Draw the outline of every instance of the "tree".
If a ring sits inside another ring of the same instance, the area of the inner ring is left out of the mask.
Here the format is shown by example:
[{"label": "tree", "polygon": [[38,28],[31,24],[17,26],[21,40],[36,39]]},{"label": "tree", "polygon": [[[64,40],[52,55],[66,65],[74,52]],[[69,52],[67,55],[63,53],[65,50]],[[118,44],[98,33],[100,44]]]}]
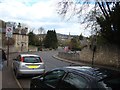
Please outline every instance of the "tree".
[{"label": "tree", "polygon": [[48,30],[47,34],[44,40],[44,44],[45,48],[51,48],[56,49],[58,46],[58,42],[55,30]]},{"label": "tree", "polygon": [[35,41],[36,43],[35,38],[35,33],[34,35],[33,31],[32,31],[28,33],[29,39],[29,45],[35,45]]},{"label": "tree", "polygon": [[112,44],[116,44],[116,45],[120,46],[120,39],[119,41],[120,35],[120,18],[119,20],[120,14],[120,2],[116,2],[118,3],[115,3],[114,7],[112,7],[111,11],[109,8],[109,14],[106,10],[106,14],[105,12],[104,17],[103,16],[99,17],[97,17],[97,21],[100,25],[101,29],[100,30],[100,35],[108,42]]},{"label": "tree", "polygon": [[15,39],[13,38],[9,38],[9,44],[7,39],[8,38],[4,37],[2,39],[2,44],[3,46],[6,45],[4,46],[9,45],[14,45],[15,43]]},{"label": "tree", "polygon": [[59,2],[58,0],[58,5],[57,10],[58,14],[64,17],[65,19],[67,16],[68,20],[75,16],[76,17],[78,17],[78,21],[82,24],[87,23],[85,29],[89,27],[91,27],[92,30],[95,30],[95,27],[93,26],[97,25],[95,15],[96,17],[96,12],[98,14],[100,10],[98,10],[100,9],[96,10],[96,4],[94,5],[93,3],[95,2],[92,3],[92,7],[93,8],[89,9],[90,4],[89,0],[82,0],[84,1],[80,0],[63,0]]},{"label": "tree", "polygon": [[[115,44],[119,46],[120,46],[120,40],[119,42],[120,34],[120,23],[119,25],[120,21],[119,19],[120,13],[120,1],[116,2],[106,2],[105,0],[97,1],[99,0],[91,2],[88,0],[80,1],[82,0],[62,0],[62,2],[58,2],[58,14],[59,14],[65,17],[65,16],[72,11],[72,13],[70,17],[71,19],[71,16],[76,16],[74,15],[78,16],[79,19],[82,24],[85,23],[87,23],[86,28],[89,27],[91,27],[91,29],[94,33],[95,34],[100,36],[104,38],[109,43]],[[88,6],[89,7],[92,2],[92,6],[94,4],[93,8],[89,10],[88,10]],[[88,13],[82,13],[85,11],[89,11]],[[82,15],[84,14],[84,16]],[[112,37],[114,38],[111,38]]]},{"label": "tree", "polygon": [[55,29],[53,32],[53,38],[54,36],[53,41],[54,41],[53,46],[54,49],[58,48],[58,41]]},{"label": "tree", "polygon": [[75,50],[76,51],[77,50],[81,50],[80,45],[80,40],[78,38],[74,37],[73,37],[70,42],[70,49],[74,51]]},{"label": "tree", "polygon": [[38,30],[38,34],[45,34],[45,29],[42,27],[41,26]]},{"label": "tree", "polygon": [[41,26],[38,30],[38,34],[40,46],[42,46],[43,41],[45,32],[45,29],[42,27]]},{"label": "tree", "polygon": [[79,37],[80,40],[83,40],[83,37],[82,32]]}]

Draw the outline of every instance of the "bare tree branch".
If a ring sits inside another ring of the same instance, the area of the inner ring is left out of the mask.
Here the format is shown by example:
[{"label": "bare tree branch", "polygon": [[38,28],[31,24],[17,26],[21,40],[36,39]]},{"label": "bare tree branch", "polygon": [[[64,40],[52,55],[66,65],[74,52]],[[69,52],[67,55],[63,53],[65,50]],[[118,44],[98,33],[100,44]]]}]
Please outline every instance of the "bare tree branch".
[{"label": "bare tree branch", "polygon": [[106,2],[106,3],[108,10],[108,11],[111,16],[111,11],[109,6],[110,2]]},{"label": "bare tree branch", "polygon": [[97,3],[99,6],[104,16],[105,18],[106,16],[105,11],[103,9],[100,3],[101,2],[97,2]]}]

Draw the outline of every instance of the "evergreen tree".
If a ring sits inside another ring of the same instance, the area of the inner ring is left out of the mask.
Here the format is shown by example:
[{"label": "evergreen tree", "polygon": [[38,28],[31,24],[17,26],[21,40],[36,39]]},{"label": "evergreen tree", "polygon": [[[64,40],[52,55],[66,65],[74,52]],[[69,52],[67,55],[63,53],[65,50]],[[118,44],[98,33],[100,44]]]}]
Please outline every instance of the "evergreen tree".
[{"label": "evergreen tree", "polygon": [[83,37],[82,32],[79,37],[79,40],[83,40]]},{"label": "evergreen tree", "polygon": [[120,46],[120,39],[119,41],[120,35],[120,17],[119,19],[120,15],[120,2],[117,2],[110,12],[109,16],[106,16],[106,18],[102,17],[104,16],[97,17],[97,21],[100,25],[101,29],[99,35],[100,33],[101,39],[103,37],[106,41],[112,44],[116,44],[116,45]]},{"label": "evergreen tree", "polygon": [[51,48],[56,49],[58,46],[58,42],[55,30],[48,30],[47,34],[45,38],[44,43],[45,48]]},{"label": "evergreen tree", "polygon": [[29,39],[29,45],[35,45],[35,33],[34,35],[33,31],[32,31],[28,33]]}]

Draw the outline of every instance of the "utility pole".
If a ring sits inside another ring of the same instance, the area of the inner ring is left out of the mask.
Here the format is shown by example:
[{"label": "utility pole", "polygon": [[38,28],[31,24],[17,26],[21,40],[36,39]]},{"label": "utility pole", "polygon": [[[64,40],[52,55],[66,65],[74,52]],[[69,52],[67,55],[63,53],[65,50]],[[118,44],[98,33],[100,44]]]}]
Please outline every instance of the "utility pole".
[{"label": "utility pole", "polygon": [[[93,51],[92,62],[92,67],[94,64],[94,59],[96,48],[96,44],[93,44]],[[96,41],[96,40],[95,38],[95,42],[92,43],[95,43]]]},{"label": "utility pole", "polygon": [[9,37],[7,37],[7,66],[9,66]]},{"label": "utility pole", "polygon": [[6,26],[6,31],[7,43],[7,66],[9,66],[9,41],[10,43],[9,38],[12,38],[13,30],[13,25],[9,23],[7,23]]}]

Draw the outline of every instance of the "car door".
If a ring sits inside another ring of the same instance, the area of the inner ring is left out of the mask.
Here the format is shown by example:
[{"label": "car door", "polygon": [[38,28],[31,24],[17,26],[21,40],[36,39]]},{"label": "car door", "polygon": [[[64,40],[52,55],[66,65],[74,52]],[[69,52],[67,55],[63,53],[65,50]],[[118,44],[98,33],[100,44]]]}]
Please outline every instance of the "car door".
[{"label": "car door", "polygon": [[[39,85],[38,87],[41,88],[45,88],[55,90],[57,85],[58,85],[59,81],[63,76],[65,73],[63,70],[53,70],[53,71],[46,73],[44,77],[43,76],[43,81],[41,82],[40,80]],[[41,83],[41,84],[40,85],[40,83]]]}]

